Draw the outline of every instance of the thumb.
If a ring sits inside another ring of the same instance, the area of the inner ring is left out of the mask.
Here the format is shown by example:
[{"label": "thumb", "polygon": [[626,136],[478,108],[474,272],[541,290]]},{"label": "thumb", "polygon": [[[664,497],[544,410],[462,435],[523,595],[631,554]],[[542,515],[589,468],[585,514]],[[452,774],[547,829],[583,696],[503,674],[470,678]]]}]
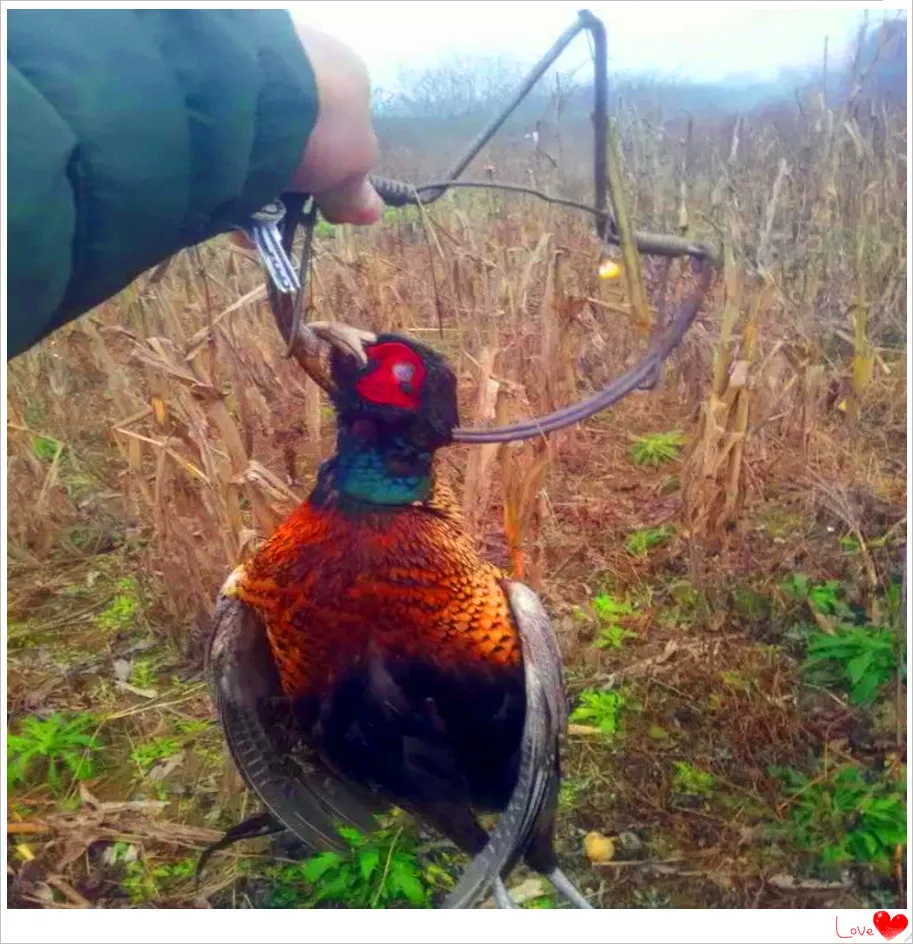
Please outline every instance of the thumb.
[{"label": "thumb", "polygon": [[384,206],[382,200],[366,177],[358,177],[314,196],[320,210],[328,221],[334,223],[348,223],[364,225],[377,222],[382,217]]}]

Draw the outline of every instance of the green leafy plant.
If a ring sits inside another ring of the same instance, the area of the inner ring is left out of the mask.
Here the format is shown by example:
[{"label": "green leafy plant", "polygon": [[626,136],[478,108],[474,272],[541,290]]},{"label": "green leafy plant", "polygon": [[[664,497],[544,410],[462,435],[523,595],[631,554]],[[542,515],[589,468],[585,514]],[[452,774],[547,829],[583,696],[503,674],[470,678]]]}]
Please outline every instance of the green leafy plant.
[{"label": "green leafy plant", "polygon": [[748,693],[751,689],[751,683],[737,672],[730,670],[725,670],[720,674],[723,681],[730,689]]},{"label": "green leafy plant", "polygon": [[138,611],[137,584],[134,577],[124,577],[117,581],[116,587],[117,593],[111,602],[99,616],[99,623],[105,630],[119,630],[128,627],[134,620]]},{"label": "green leafy plant", "polygon": [[587,788],[587,783],[586,778],[570,776],[566,776],[562,780],[559,790],[558,801],[559,809],[566,812],[572,811],[584,795]]},{"label": "green leafy plant", "polygon": [[194,878],[196,870],[196,860],[191,857],[151,866],[144,856],[133,846],[125,842],[116,842],[112,850],[111,863],[121,869],[120,885],[133,906],[142,906],[173,892],[182,886],[188,885]]},{"label": "green leafy plant", "polygon": [[578,706],[571,714],[569,720],[575,723],[589,724],[597,727],[602,734],[609,738],[614,738],[620,733],[622,724],[621,716],[625,705],[625,696],[620,691],[604,691],[588,689],[581,693]]},{"label": "green leafy plant", "polygon": [[555,909],[558,907],[554,896],[550,895],[543,895],[538,897],[531,899],[524,903],[521,907],[528,909]]},{"label": "green leafy plant", "polygon": [[772,602],[769,596],[750,586],[738,586],[731,591],[731,605],[733,610],[741,619],[754,624],[769,620],[771,616]]},{"label": "green leafy plant", "polygon": [[804,520],[801,515],[787,508],[774,505],[765,508],[760,517],[761,530],[766,531],[773,540],[781,542],[787,540],[802,532],[804,525]]},{"label": "green leafy plant", "polygon": [[178,719],[176,722],[176,728],[181,734],[189,738],[198,736],[213,731],[214,727],[212,721],[187,718],[189,719]]},{"label": "green leafy plant", "polygon": [[119,884],[133,906],[138,907],[155,900],[161,894],[156,878],[156,869],[151,869],[139,850],[135,845],[119,840],[110,847],[106,855],[107,861],[120,872]]},{"label": "green leafy plant", "polygon": [[685,439],[681,431],[669,431],[671,432],[649,434],[635,438],[630,450],[631,459],[639,466],[650,466],[657,467],[663,464],[673,461],[679,457],[682,448],[685,443]]},{"label": "green leafy plant", "polygon": [[713,774],[696,767],[686,761],[679,761],[674,764],[673,788],[680,794],[695,796],[709,796],[715,787],[716,779]]},{"label": "green leafy plant", "polygon": [[175,861],[163,863],[151,869],[151,876],[161,890],[169,890],[175,887],[189,882],[195,877],[197,864],[196,860],[192,856]]},{"label": "green leafy plant", "polygon": [[620,621],[625,617],[633,614],[634,610],[630,603],[616,600],[613,596],[607,593],[603,593],[593,599],[592,603],[594,611],[600,623],[600,635],[595,644],[599,648],[620,648],[623,644],[625,639],[638,638],[638,634],[624,626]]},{"label": "green leafy plant", "polygon": [[[431,893],[419,859],[412,845],[404,838],[402,829],[382,829],[368,837],[351,827],[339,827],[339,835],[346,841],[347,852],[326,851],[302,862],[277,870],[272,876],[276,884],[269,902],[269,907],[312,907],[322,902],[344,903],[351,908],[383,908],[399,904],[414,907],[430,907]],[[310,893],[302,900],[301,883],[310,887]]]},{"label": "green leafy plant", "polygon": [[833,634],[818,632],[809,635],[807,656],[801,667],[806,679],[820,685],[846,690],[852,703],[859,705],[870,704],[877,698],[883,686],[893,678],[897,665],[894,631],[883,627],[839,625]]},{"label": "green leafy plant", "polygon": [[142,689],[153,689],[157,682],[157,673],[152,660],[146,659],[138,660],[132,665],[130,672],[130,682],[135,686]]},{"label": "green leafy plant", "polygon": [[93,754],[102,748],[94,731],[98,726],[98,719],[85,713],[69,716],[55,712],[46,718],[28,716],[22,720],[18,733],[9,733],[7,741],[8,769],[8,782],[10,786],[25,783],[43,769],[50,787],[56,794],[65,784],[64,774],[68,772],[70,781],[87,780],[95,775],[95,764]]},{"label": "green leafy plant", "polygon": [[177,737],[167,736],[152,740],[140,745],[132,750],[130,756],[132,762],[145,774],[160,761],[179,753],[181,749],[181,742]]},{"label": "green leafy plant", "polygon": [[595,644],[597,648],[605,648],[617,649],[622,647],[626,639],[634,639],[639,638],[637,632],[630,630],[618,624],[612,624],[601,629],[600,636]]},{"label": "green leafy plant", "polygon": [[670,525],[636,530],[629,537],[625,545],[628,552],[636,557],[646,557],[650,551],[665,544],[675,532],[674,526]]},{"label": "green leafy plant", "polygon": [[712,611],[706,595],[694,585],[692,581],[684,579],[678,579],[670,582],[665,589],[673,605],[665,607],[659,612],[659,619],[665,625],[677,627],[689,627],[708,620]]},{"label": "green leafy plant", "polygon": [[57,456],[63,445],[61,442],[51,437],[45,436],[37,435],[33,437],[32,445],[35,456],[43,461],[53,461]]},{"label": "green leafy plant", "polygon": [[805,602],[814,610],[824,615],[840,619],[853,620],[856,616],[843,598],[844,590],[839,581],[829,580],[822,583],[812,583],[804,573],[793,573],[779,585],[786,594],[794,599]]},{"label": "green leafy plant", "polygon": [[845,764],[818,777],[810,777],[792,769],[773,769],[773,773],[783,781],[791,793],[788,823],[774,831],[788,833],[796,846],[819,857],[824,865],[837,866],[855,863],[870,865],[883,872],[892,869],[896,847],[907,844],[906,783],[883,776],[869,781],[855,765]]},{"label": "green leafy plant", "polygon": [[671,905],[671,900],[667,895],[652,887],[643,888],[636,888],[634,891],[634,900],[638,907],[646,909],[658,909],[669,908]]}]

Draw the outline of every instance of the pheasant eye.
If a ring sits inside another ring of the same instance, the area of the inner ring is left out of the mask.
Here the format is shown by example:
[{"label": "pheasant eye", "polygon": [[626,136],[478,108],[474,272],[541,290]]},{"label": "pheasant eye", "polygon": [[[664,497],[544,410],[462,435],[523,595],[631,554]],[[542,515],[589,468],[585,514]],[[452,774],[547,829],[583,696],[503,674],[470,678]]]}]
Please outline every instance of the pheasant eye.
[{"label": "pheasant eye", "polygon": [[398,341],[390,341],[368,346],[365,350],[370,364],[356,380],[355,388],[358,396],[370,403],[414,411],[422,408],[421,395],[427,372],[419,354],[407,345]]},{"label": "pheasant eye", "polygon": [[415,367],[411,364],[403,362],[393,364],[392,371],[397,380],[403,384],[407,384],[412,381],[415,375]]}]

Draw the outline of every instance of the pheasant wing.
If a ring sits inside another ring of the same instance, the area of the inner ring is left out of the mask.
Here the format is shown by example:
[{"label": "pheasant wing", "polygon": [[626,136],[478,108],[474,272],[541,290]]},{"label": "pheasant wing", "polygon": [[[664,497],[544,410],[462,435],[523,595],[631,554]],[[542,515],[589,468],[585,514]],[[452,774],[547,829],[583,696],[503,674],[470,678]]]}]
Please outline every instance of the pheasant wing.
[{"label": "pheasant wing", "polygon": [[367,833],[377,826],[372,810],[378,806],[374,797],[338,777],[298,738],[290,735],[290,726],[282,716],[282,694],[278,675],[270,653],[265,627],[259,615],[241,600],[222,594],[218,600],[207,657],[207,666],[221,722],[232,757],[248,786],[255,792],[271,815],[305,844],[316,849],[341,848],[336,825],[347,824]]},{"label": "pheasant wing", "polygon": [[510,869],[537,833],[550,827],[558,790],[558,758],[560,743],[566,730],[567,720],[560,653],[550,621],[536,593],[518,581],[506,581],[505,586],[514,619],[520,634],[523,656],[526,697],[526,707],[518,778],[509,802],[483,850],[472,860],[443,906],[450,908],[469,908],[484,896],[496,880]]}]

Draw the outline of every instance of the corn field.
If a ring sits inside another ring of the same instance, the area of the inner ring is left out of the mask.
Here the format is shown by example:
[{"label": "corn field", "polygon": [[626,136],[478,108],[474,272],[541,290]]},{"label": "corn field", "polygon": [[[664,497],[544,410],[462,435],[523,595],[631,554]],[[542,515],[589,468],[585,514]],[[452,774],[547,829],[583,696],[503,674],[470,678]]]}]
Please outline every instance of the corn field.
[{"label": "corn field", "polygon": [[[866,795],[898,798],[906,773],[906,639],[898,599],[906,531],[906,117],[857,97],[835,107],[817,97],[775,114],[734,116],[727,124],[668,124],[623,107],[613,121],[615,192],[636,228],[681,234],[719,246],[721,266],[702,313],[654,387],[577,427],[525,445],[450,448],[439,459],[485,555],[541,592],[556,622],[574,703],[559,835],[583,887],[604,907],[905,907],[906,846],[858,818],[835,824],[823,811],[859,777]],[[11,785],[7,811],[12,891],[21,907],[264,907],[283,881],[262,841],[222,857],[198,887],[179,867],[251,806],[224,751],[201,675],[201,643],[221,581],[307,495],[336,435],[330,404],[286,353],[266,303],[262,271],[252,254],[224,236],[181,255],[10,364],[8,401],[9,723],[13,732],[29,717],[88,715],[102,745],[93,774],[56,789],[36,772]],[[690,287],[688,265],[627,256],[619,280],[599,279],[600,248],[587,217],[513,193],[455,191],[425,209],[392,212],[372,230],[318,226],[306,317],[410,334],[444,353],[459,374],[462,425],[486,425],[541,415],[595,391],[642,356],[651,328]],[[835,657],[824,674],[808,666],[827,640],[856,638],[863,628],[891,639],[874,697],[856,699],[853,670]],[[497,177],[587,198],[573,155],[555,167],[506,152],[498,158]],[[615,696],[611,717],[578,710]],[[428,853],[446,873],[458,856]]]}]

